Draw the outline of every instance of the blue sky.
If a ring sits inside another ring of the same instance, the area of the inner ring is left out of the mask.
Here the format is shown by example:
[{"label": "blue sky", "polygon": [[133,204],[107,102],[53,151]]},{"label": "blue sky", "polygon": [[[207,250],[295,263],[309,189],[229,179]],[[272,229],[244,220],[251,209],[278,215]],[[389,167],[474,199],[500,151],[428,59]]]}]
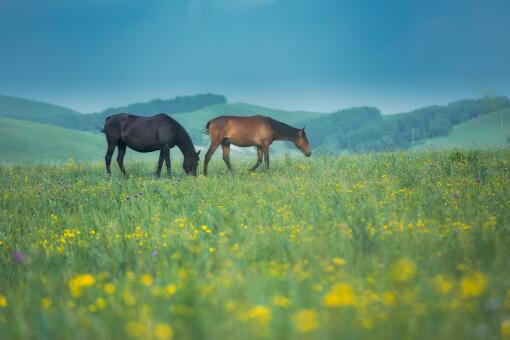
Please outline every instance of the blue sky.
[{"label": "blue sky", "polygon": [[510,95],[510,51],[508,35],[510,31],[510,1],[439,0],[419,1],[389,0],[384,1],[300,0],[75,0],[3,0],[0,5],[0,93],[52,102],[86,112],[148,99],[207,92],[224,94],[232,101],[241,101],[280,108],[330,111],[356,105],[375,105],[390,114],[428,104],[443,103],[460,98],[488,95]]}]

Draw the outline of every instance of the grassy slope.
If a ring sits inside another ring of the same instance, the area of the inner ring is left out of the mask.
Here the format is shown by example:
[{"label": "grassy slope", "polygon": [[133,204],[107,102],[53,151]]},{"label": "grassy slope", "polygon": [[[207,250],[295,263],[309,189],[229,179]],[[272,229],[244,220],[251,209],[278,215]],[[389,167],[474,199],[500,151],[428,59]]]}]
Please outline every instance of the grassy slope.
[{"label": "grassy slope", "polygon": [[8,96],[0,95],[0,116],[5,117],[39,122],[47,124],[60,125],[65,125],[64,121],[72,121],[79,120],[82,116],[82,114],[76,111],[56,105],[31,100]]},{"label": "grassy slope", "polygon": [[[506,141],[510,136],[510,109],[490,113],[481,117],[473,119],[455,126],[448,136],[428,139],[421,141],[415,148],[434,147],[469,147],[490,146],[494,147],[499,146],[506,146],[510,145]],[[500,120],[503,116],[503,125],[501,128]]]},{"label": "grassy slope", "polygon": [[[86,132],[63,128],[46,124],[5,118],[0,118],[0,162],[6,163],[11,162],[36,162],[40,163],[55,162],[63,162],[73,159],[81,162],[88,161],[103,162],[106,149],[106,142],[104,137],[101,133]],[[135,159],[157,160],[157,153],[142,154],[129,150],[126,154],[126,160]]]},{"label": "grassy slope", "polygon": [[72,158],[85,161],[98,160],[102,159],[105,149],[105,144],[104,137],[98,133],[98,134],[67,129],[50,125],[5,118],[0,118],[0,159],[4,162],[11,162],[18,161],[29,162],[34,161],[38,162],[59,161],[65,161]]}]

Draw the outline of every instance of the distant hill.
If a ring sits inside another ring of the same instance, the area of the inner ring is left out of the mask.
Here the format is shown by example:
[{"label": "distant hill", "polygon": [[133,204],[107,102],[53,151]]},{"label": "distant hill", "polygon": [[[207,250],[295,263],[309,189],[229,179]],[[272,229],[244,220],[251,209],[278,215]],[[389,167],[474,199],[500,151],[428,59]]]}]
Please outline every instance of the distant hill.
[{"label": "distant hill", "polygon": [[5,117],[10,118],[37,122],[70,128],[82,127],[81,129],[88,125],[87,121],[88,117],[76,111],[60,106],[43,102],[2,95],[0,95],[0,117]]},{"label": "distant hill", "polygon": [[[181,98],[129,105],[112,111],[130,111],[138,114],[149,107],[156,111],[159,104],[172,102],[176,111],[190,105],[206,105],[217,100],[222,102],[187,112],[178,112],[170,115],[185,127],[190,134],[197,148],[206,148],[209,144],[209,137],[202,132],[208,120],[220,115],[266,115],[298,127],[306,126],[306,131],[315,152],[337,153],[344,152],[376,151],[436,146],[441,147],[500,146],[508,145],[510,118],[510,100],[505,97],[488,97],[479,99],[457,101],[445,106],[431,106],[396,115],[385,116],[375,107],[361,107],[342,110],[331,114],[303,111],[288,111],[268,108],[244,103],[227,103],[215,95],[199,95]],[[106,145],[103,135],[97,132],[107,113],[85,114],[56,105],[6,96],[0,96],[0,162],[60,162],[72,158],[81,161],[103,161]],[[288,142],[275,142],[271,150],[276,154],[292,153],[296,152],[292,144]],[[127,158],[155,159],[155,154],[144,154],[128,151]],[[253,148],[246,148],[241,152],[233,148],[236,154],[254,158]],[[180,157],[179,151],[173,151],[173,155]],[[190,104],[190,98],[195,98],[196,103]],[[183,101],[189,104],[176,104]],[[78,129],[95,131],[86,132]]]},{"label": "distant hill", "polygon": [[95,114],[101,117],[101,123],[107,116],[119,113],[131,113],[143,116],[148,116],[160,113],[174,114],[195,111],[212,105],[228,103],[226,97],[222,95],[212,94],[208,93],[189,96],[178,96],[172,99],[162,100],[164,99],[156,99],[146,102],[136,103],[130,104],[126,106],[113,108],[109,108],[99,113]]},{"label": "distant hill", "polygon": [[191,96],[179,96],[172,99],[164,100],[158,99],[142,103],[136,103],[121,107],[108,109],[99,113],[89,114],[84,114],[64,107],[32,100],[0,95],[0,117],[4,117],[31,121],[85,131],[96,131],[103,126],[105,117],[117,113],[126,112],[141,115],[151,115],[163,112],[171,114],[195,111],[209,106],[221,103],[226,103],[226,99],[224,96],[212,94],[200,94]]},{"label": "distant hill", "polygon": [[453,126],[490,113],[496,111],[504,109],[510,109],[510,100],[506,97],[486,97],[478,99],[462,100],[453,102],[445,106],[431,106],[418,109],[410,112],[393,115],[383,116],[377,108],[363,107],[347,109],[304,122],[308,128],[308,134],[313,146],[321,151],[334,153],[344,151],[353,152],[394,150],[408,148],[414,143],[424,139],[448,135]]},{"label": "distant hill", "polygon": [[446,136],[425,139],[417,143],[412,147],[417,149],[430,147],[437,148],[467,148],[484,146],[487,147],[510,147],[510,109],[506,109],[490,113],[454,126],[451,132]]}]

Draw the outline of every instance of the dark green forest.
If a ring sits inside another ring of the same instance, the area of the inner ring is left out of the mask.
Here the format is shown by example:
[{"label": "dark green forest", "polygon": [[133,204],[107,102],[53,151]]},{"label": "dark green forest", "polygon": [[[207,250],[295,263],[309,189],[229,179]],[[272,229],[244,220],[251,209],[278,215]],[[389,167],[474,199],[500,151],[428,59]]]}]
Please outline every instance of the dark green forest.
[{"label": "dark green forest", "polygon": [[510,100],[506,97],[485,97],[480,99],[455,101],[445,106],[430,106],[404,113],[393,115],[382,115],[379,109],[372,107],[361,107],[345,109],[325,116],[305,121],[306,131],[312,144],[322,152],[333,153],[340,151],[358,152],[371,151],[387,151],[407,148],[414,142],[427,138],[447,135],[454,125],[488,113],[503,109],[510,108]]}]

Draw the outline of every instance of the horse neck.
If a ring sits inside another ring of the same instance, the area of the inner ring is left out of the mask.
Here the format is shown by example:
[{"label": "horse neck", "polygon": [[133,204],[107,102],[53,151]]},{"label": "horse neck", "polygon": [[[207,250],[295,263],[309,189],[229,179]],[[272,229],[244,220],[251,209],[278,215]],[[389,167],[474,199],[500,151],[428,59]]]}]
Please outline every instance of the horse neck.
[{"label": "horse neck", "polygon": [[182,153],[184,157],[184,159],[187,159],[194,156],[195,154],[195,149],[190,137],[189,136],[184,130],[180,130],[178,136],[176,145],[179,148]]},{"label": "horse neck", "polygon": [[299,129],[297,129],[284,123],[274,121],[276,122],[272,124],[272,126],[275,135],[274,138],[276,140],[282,140],[295,141],[298,133]]}]

